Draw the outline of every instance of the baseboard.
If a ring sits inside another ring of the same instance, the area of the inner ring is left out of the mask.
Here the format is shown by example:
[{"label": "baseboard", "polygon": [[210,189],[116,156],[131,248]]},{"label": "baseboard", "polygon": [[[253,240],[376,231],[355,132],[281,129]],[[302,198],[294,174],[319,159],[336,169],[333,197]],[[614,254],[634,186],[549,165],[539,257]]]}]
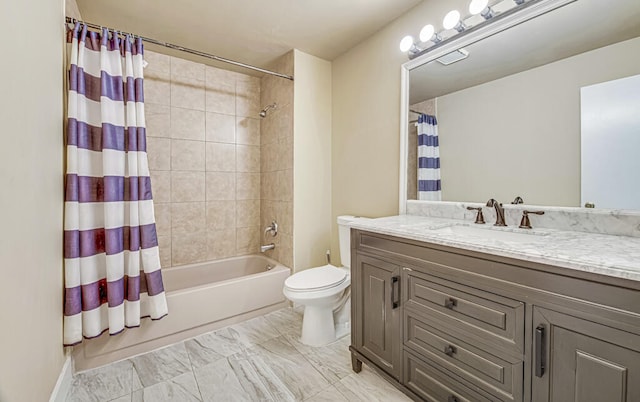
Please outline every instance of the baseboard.
[{"label": "baseboard", "polygon": [[66,359],[59,376],[55,386],[52,392],[50,397],[49,402],[63,402],[66,400],[67,396],[72,384],[73,373],[72,360],[71,354],[67,351],[65,351]]}]

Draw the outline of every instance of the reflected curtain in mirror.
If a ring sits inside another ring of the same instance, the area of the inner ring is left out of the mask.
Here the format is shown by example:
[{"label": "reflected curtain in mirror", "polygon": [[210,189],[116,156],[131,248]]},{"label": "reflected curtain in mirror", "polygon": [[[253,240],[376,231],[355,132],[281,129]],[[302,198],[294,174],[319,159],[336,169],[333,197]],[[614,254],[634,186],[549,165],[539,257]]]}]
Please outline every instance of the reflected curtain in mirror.
[{"label": "reflected curtain in mirror", "polygon": [[441,201],[441,188],[440,165],[438,133],[437,122],[436,116],[421,114],[418,119],[417,125],[418,143],[418,200]]}]

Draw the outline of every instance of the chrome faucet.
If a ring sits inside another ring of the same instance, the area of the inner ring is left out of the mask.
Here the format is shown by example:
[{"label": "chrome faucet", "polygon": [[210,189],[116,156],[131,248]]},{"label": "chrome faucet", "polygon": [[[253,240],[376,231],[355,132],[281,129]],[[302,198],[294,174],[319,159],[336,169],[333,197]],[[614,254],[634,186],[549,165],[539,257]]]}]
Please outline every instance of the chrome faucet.
[{"label": "chrome faucet", "polygon": [[487,201],[486,207],[494,207],[496,212],[496,222],[493,226],[507,226],[505,222],[504,212],[504,208],[503,208],[501,203],[500,203],[496,200],[492,198]]},{"label": "chrome faucet", "polygon": [[265,228],[264,233],[265,237],[267,234],[267,233],[271,234],[273,238],[274,237],[277,236],[278,232],[278,225],[276,221],[274,219],[270,225]]}]

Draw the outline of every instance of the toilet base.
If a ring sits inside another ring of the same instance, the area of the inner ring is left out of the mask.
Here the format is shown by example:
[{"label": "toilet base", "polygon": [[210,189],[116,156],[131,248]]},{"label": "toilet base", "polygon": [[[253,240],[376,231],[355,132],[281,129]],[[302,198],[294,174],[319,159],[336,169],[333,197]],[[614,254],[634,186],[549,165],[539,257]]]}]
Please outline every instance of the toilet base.
[{"label": "toilet base", "polygon": [[302,331],[300,341],[304,344],[317,347],[326,345],[335,341],[336,339],[336,333],[334,325],[334,320],[332,308],[312,306],[306,306],[304,311]]}]

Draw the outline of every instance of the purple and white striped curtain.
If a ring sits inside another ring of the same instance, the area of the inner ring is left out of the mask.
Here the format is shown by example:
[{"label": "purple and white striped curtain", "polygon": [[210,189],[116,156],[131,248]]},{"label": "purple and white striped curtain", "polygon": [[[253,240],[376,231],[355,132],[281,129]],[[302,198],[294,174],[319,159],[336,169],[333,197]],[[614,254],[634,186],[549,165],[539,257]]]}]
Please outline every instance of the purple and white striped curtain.
[{"label": "purple and white striped curtain", "polygon": [[418,200],[441,201],[441,183],[440,168],[439,145],[437,122],[436,116],[420,114],[417,125],[418,141]]},{"label": "purple and white striped curtain", "polygon": [[71,61],[69,75],[67,149],[64,237],[65,277],[64,344],[71,345],[81,342],[83,338],[94,338],[108,330],[111,335],[121,332],[126,327],[139,327],[141,317],[162,318],[168,311],[162,279],[146,148],[143,84],[143,46],[141,40],[109,33],[105,28],[101,33],[88,31],[86,26],[76,24],[72,32]]}]

